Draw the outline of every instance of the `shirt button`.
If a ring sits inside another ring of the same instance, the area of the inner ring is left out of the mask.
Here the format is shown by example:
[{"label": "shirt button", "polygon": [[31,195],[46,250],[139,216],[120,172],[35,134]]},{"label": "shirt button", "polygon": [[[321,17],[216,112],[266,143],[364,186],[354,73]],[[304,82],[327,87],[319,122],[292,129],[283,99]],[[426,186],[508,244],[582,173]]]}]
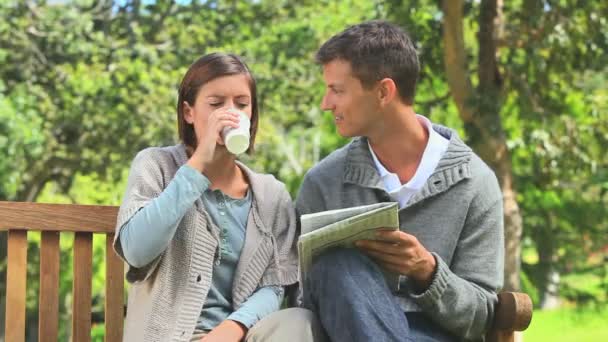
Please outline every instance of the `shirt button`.
[{"label": "shirt button", "polygon": [[197,282],[200,282],[202,278],[200,274],[199,274],[196,279]]},{"label": "shirt button", "polygon": [[220,211],[220,215],[223,215],[221,216],[225,215],[225,212],[224,211]]}]

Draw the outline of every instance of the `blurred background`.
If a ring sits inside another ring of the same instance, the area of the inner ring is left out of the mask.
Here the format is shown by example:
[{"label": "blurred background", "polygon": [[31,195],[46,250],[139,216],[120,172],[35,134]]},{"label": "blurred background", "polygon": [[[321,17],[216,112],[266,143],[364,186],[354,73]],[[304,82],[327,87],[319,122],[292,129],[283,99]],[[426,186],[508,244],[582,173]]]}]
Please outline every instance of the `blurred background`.
[{"label": "blurred background", "polygon": [[[414,109],[434,121],[454,128],[498,174],[505,197],[506,262],[505,289],[528,292],[536,306],[533,321],[523,337],[529,341],[608,341],[608,158],[605,147],[608,143],[608,1],[545,0],[392,0],[297,1],[293,0],[213,1],[122,0],[118,1],[22,1],[0,0],[0,200],[60,203],[119,205],[132,157],[144,147],[176,144],[176,109],[177,87],[188,66],[202,54],[215,51],[232,52],[244,57],[257,79],[262,114],[255,155],[243,159],[255,169],[273,174],[287,184],[294,198],[305,172],[328,153],[348,142],[336,135],[332,117],[318,108],[324,91],[320,69],[312,59],[317,48],[332,35],[352,24],[371,19],[385,19],[404,27],[416,40],[422,66]],[[60,340],[70,339],[71,238],[61,238]],[[40,237],[29,233],[27,337],[37,341],[38,246]],[[93,340],[103,340],[104,241],[94,238],[94,289]],[[6,234],[0,231],[0,342],[4,332],[6,272]]]}]

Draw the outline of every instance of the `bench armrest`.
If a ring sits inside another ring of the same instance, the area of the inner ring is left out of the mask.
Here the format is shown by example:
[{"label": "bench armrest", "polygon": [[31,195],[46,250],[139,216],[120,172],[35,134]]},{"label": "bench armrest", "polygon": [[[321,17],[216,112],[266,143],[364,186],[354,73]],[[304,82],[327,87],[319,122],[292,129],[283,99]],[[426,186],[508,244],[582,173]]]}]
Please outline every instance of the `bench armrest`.
[{"label": "bench armrest", "polygon": [[514,331],[524,331],[531,323],[533,306],[530,298],[526,293],[510,292],[502,292],[498,294],[498,302],[492,327],[486,336],[488,342],[507,342],[514,341]]}]

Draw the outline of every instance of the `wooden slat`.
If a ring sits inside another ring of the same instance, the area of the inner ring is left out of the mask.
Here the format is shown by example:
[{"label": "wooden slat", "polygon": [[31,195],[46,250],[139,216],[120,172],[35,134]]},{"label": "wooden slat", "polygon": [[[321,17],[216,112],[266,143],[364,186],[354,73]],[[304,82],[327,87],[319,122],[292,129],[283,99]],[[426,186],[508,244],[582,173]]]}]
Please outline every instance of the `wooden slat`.
[{"label": "wooden slat", "polygon": [[48,204],[24,202],[6,202],[0,201],[0,217],[2,217],[0,224],[0,230],[15,229],[23,229],[57,231],[80,231],[98,233],[110,233],[114,232],[118,210],[118,207],[112,206],[79,205],[67,204]]},{"label": "wooden slat", "polygon": [[58,316],[59,290],[60,252],[60,246],[59,242],[60,236],[60,232],[54,232],[42,231],[40,254],[40,278],[39,301],[39,342],[51,341],[58,341]]},{"label": "wooden slat", "polygon": [[124,281],[124,265],[121,259],[114,252],[112,246],[114,234],[106,234],[106,286],[105,309],[105,342],[118,342],[122,340],[123,329]]},{"label": "wooden slat", "polygon": [[7,257],[8,261],[7,276],[6,308],[5,341],[20,342],[25,341],[26,288],[27,254],[27,231],[19,231],[9,230],[8,235],[8,248]]},{"label": "wooden slat", "polygon": [[72,341],[87,342],[91,340],[91,303],[92,281],[92,234],[85,232],[76,232],[74,242],[74,255],[73,259],[74,265],[73,300],[72,313],[73,311],[72,324]]}]

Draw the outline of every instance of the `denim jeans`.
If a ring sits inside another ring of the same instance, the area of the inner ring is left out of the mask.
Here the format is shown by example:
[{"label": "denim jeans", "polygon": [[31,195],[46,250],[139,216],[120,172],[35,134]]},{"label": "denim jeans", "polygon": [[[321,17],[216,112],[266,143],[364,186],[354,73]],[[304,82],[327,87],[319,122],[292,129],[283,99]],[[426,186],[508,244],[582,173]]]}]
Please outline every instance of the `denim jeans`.
[{"label": "denim jeans", "polygon": [[422,313],[404,313],[388,287],[378,265],[356,249],[334,249],[316,258],[306,283],[303,298],[303,305],[316,313],[329,338],[333,342],[350,341],[354,342],[433,341],[454,341],[452,337],[442,331]]}]

